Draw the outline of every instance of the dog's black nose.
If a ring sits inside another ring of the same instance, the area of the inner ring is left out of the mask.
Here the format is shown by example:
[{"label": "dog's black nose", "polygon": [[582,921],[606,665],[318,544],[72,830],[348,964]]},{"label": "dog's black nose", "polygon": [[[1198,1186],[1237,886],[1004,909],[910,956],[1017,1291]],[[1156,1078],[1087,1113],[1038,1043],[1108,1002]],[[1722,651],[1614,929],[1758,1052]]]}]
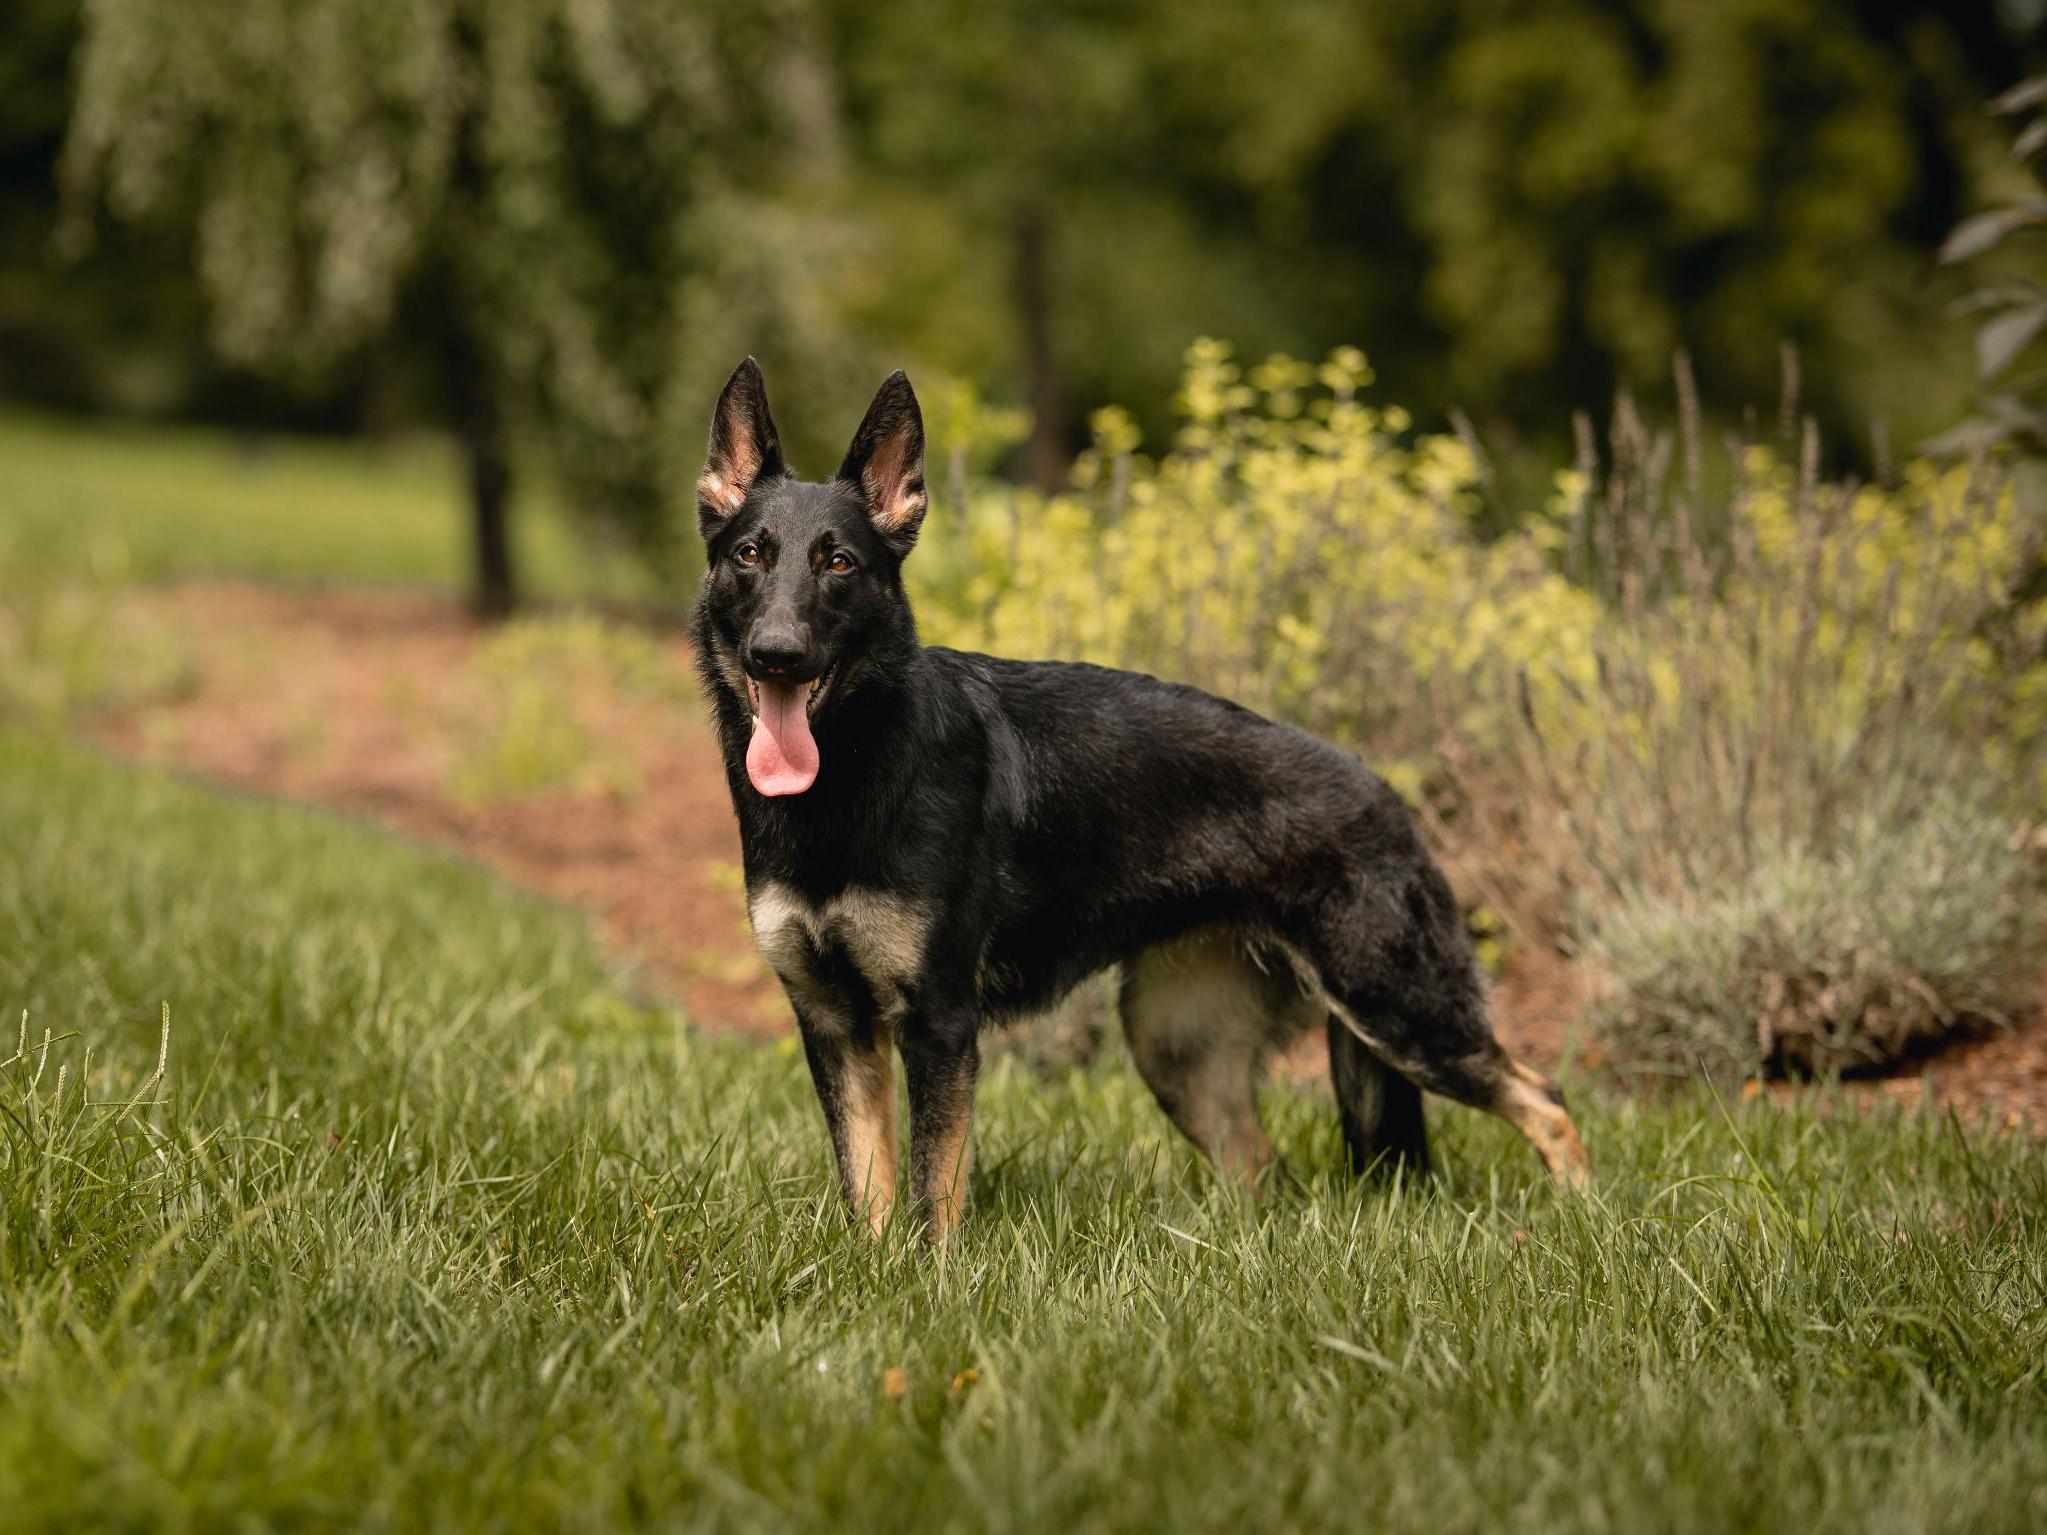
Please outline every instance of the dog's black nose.
[{"label": "dog's black nose", "polygon": [[800,668],[806,657],[806,649],[800,636],[792,630],[774,629],[756,633],[749,641],[747,655],[749,666],[757,673],[771,675],[783,674]]}]

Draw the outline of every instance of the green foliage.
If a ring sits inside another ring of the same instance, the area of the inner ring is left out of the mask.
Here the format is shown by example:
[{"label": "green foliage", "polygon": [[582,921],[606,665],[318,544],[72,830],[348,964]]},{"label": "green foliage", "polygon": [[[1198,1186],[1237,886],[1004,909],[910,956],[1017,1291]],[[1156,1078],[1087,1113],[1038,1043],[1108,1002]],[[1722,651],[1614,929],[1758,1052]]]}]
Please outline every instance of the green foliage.
[{"label": "green foliage", "polygon": [[450,785],[458,797],[472,801],[503,800],[558,786],[600,790],[622,798],[638,794],[641,786],[634,760],[615,745],[615,733],[606,729],[623,709],[661,705],[695,709],[695,695],[647,632],[587,616],[516,621],[494,630],[469,665],[463,689],[466,700]]},{"label": "green foliage", "polygon": [[[2005,380],[2005,386],[1980,402],[1978,415],[1943,433],[1942,445],[1959,448],[2012,441],[2039,455],[2047,450],[2047,372],[2018,373],[2015,369],[2047,327],[2047,288],[2025,272],[2005,270],[1958,303],[1963,312],[1983,314],[1975,336],[1979,377],[1986,386]],[[1974,214],[1956,227],[1939,251],[1945,264],[1967,263],[2047,229],[2047,196],[2037,176],[2030,176],[2027,191]],[[2013,118],[2017,125],[2011,156],[2021,168],[2047,154],[2047,73],[2019,83],[1990,104],[1992,113]]]},{"label": "green foliage", "polygon": [[0,605],[0,716],[11,715],[45,723],[61,722],[86,709],[132,705],[176,693],[191,682],[191,662],[184,638],[122,606],[112,590],[71,587],[58,590],[30,590]]},{"label": "green foliage", "polygon": [[[1581,654],[1535,680],[1534,725],[1593,786],[1640,808],[1644,820],[1619,834],[1663,845],[1671,862],[1726,873],[1776,833],[1814,841],[1873,785],[1940,775],[1965,763],[1991,771],[2017,809],[2047,803],[2040,744],[2047,729],[2047,671],[2038,658],[2047,630],[2047,604],[2024,593],[2023,580],[2043,537],[2043,516],[2022,506],[1998,474],[1912,463],[1892,489],[1819,482],[1810,423],[1802,462],[1795,468],[1764,447],[1737,448],[1727,498],[1703,496],[1695,476],[1673,489],[1663,476],[1670,445],[1654,443],[1624,404],[1616,424],[1617,465],[1602,487],[1580,471],[1562,476],[1554,516],[1569,523],[1603,599]],[[1588,856],[1619,868],[1627,856],[1600,843]],[[1673,756],[1696,758],[1697,771],[1673,772]]]},{"label": "green foliage", "polygon": [[[1409,136],[1417,158],[1407,196],[1433,255],[1424,297],[1452,335],[1454,376],[1484,399],[1512,379],[1555,386],[1557,363],[1578,361],[1574,382],[1590,385],[1579,348],[1613,359],[1622,378],[1653,379],[1677,346],[1701,347],[1714,376],[1760,384],[1751,370],[1787,334],[1834,319],[1845,281],[1868,293],[1898,293],[1911,278],[1911,254],[1870,240],[1908,196],[1915,152],[1904,106],[1908,78],[1884,40],[1861,31],[1833,4],[1748,0],[1708,6],[1656,3],[1555,5],[1510,20],[1484,0],[1455,7],[1462,22],[1438,69],[1425,74]],[[1816,372],[1829,374],[1841,339],[1829,335]]]},{"label": "green foliage", "polygon": [[944,546],[920,609],[929,638],[1023,656],[1075,656],[1190,681],[1349,745],[1371,745],[1404,761],[1403,787],[1416,789],[1418,765],[1442,729],[1485,730],[1482,675],[1504,657],[1565,657],[1581,652],[1593,602],[1556,572],[1550,553],[1561,536],[1546,523],[1488,545],[1468,532],[1478,473],[1468,448],[1455,437],[1409,437],[1406,411],[1368,405],[1357,394],[1371,376],[1362,354],[1342,349],[1319,367],[1276,356],[1246,372],[1217,341],[1191,348],[1180,397],[1185,422],[1170,451],[1155,460],[1140,455],[1131,418],[1114,410],[1097,415],[1097,447],[1079,463],[1075,492],[1046,501],[989,490],[969,506],[964,530],[938,534],[967,544],[964,578],[957,549]]},{"label": "green foliage", "polygon": [[208,382],[196,294],[175,242],[128,240],[112,242],[91,261],[61,260],[51,245],[59,200],[54,171],[71,106],[72,57],[82,25],[81,0],[11,0],[0,12],[0,397],[22,397],[75,409],[162,410],[186,403]]},{"label": "green foliage", "polygon": [[[1651,381],[1681,345],[1736,399],[1763,394],[1779,340],[1797,337],[1826,392],[1816,403],[1841,429],[1883,418],[1907,441],[1950,421],[1966,390],[1967,357],[1925,299],[1920,272],[1981,133],[1937,102],[1978,98],[1955,35],[1997,35],[1997,21],[1930,5],[1890,9],[1881,20],[1839,0],[1751,0],[1704,6],[1653,0],[1582,0],[1521,9],[1486,0],[1348,6],[1305,0],[1240,7],[1129,0],[1105,4],[835,3],[856,168],[879,186],[856,195],[884,211],[874,236],[901,282],[861,298],[856,320],[946,369],[1013,393],[1036,364],[1026,338],[1035,319],[1049,330],[1052,369],[1069,406],[1163,399],[1184,336],[1197,328],[1305,356],[1363,335],[1402,399],[1460,405],[1480,421],[1546,437],[1561,430],[1563,401],[1605,396],[1618,380]],[[1035,316],[1019,273],[1022,229],[1045,232],[1050,293]],[[1147,432],[1167,423],[1147,402]]]},{"label": "green foliage", "polygon": [[1604,1180],[1591,1198],[1557,1198],[1510,1131],[1462,1109],[1433,1110],[1444,1171],[1428,1190],[1372,1191],[1346,1180],[1327,1103],[1278,1093],[1274,1126],[1302,1186],[1255,1210],[1209,1178],[1125,1071],[1076,1072],[1049,1086],[1002,1067],[984,1084],[972,1223],[940,1261],[897,1234],[873,1248],[846,1230],[800,1055],[697,1038],[617,997],[575,920],[466,866],[322,817],[222,800],[58,746],[0,734],[0,1012],[29,1024],[0,1041],[0,1495],[11,1529],[617,1526],[957,1529],[1288,1528],[1455,1532],[1687,1526],[1809,1531],[2026,1529],[2042,1520],[2047,1191],[2036,1147],[1920,1115],[1718,1104],[1695,1092],[1634,1106],[1580,1092],[1580,1118]]}]

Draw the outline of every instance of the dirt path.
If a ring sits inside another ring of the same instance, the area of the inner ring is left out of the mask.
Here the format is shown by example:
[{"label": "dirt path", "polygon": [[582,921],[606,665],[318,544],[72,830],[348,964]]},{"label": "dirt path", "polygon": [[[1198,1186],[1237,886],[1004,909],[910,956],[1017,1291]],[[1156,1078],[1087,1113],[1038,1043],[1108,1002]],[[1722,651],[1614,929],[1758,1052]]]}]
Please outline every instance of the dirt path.
[{"label": "dirt path", "polygon": [[[191,684],[175,697],[98,718],[93,734],[119,754],[163,763],[216,783],[354,812],[490,863],[513,880],[594,912],[603,939],[702,1026],[768,1036],[793,1026],[785,1001],[751,947],[740,888],[738,844],[722,768],[677,635],[659,639],[656,686],[627,694],[595,684],[538,705],[561,710],[560,730],[595,741],[594,759],[565,783],[502,797],[460,792],[464,766],[503,674],[489,674],[485,633],[447,600],[414,594],[354,591],[302,592],[208,582],[137,594],[140,617],[186,649]],[[1866,1085],[1865,1092],[1916,1098],[1928,1077],[1937,1100],[2000,1121],[2047,1125],[2047,1029],[2035,1024],[2017,1033],[1944,1050],[1909,1076]],[[1551,956],[1532,956],[1511,967],[1496,991],[1497,1029],[1513,1051],[1546,1066],[1563,1054],[1582,1003],[1573,966]],[[1317,1052],[1303,1049],[1298,1066],[1312,1068]]]}]

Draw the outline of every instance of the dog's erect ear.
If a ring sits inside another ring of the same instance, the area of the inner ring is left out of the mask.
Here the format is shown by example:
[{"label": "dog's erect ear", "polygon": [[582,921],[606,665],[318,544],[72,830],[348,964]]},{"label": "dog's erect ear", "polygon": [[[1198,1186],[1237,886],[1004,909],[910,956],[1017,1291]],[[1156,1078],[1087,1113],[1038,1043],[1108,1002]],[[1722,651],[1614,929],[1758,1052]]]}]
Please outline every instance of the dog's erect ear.
[{"label": "dog's erect ear", "polygon": [[882,383],[855,435],[837,477],[861,491],[872,526],[898,555],[907,555],[914,543],[928,507],[924,476],[924,431],[919,406],[906,374],[898,369]]},{"label": "dog's erect ear", "polygon": [[707,460],[696,486],[700,531],[707,542],[736,513],[757,481],[786,473],[779,440],[770,410],[763,376],[755,359],[749,355],[733,372],[721,392],[712,421]]}]

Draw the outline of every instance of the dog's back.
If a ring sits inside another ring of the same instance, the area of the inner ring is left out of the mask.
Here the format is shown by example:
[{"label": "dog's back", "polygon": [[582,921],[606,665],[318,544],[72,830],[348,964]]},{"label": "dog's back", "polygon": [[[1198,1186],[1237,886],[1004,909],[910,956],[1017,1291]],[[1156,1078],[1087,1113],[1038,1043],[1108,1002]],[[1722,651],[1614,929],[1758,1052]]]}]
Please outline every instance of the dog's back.
[{"label": "dog's back", "polygon": [[981,1001],[998,1016],[1041,1008],[1074,982],[1145,947],[1196,927],[1221,924],[1279,933],[1297,927],[1339,864],[1358,881],[1396,879],[1428,862],[1407,812],[1390,789],[1345,752],[1198,690],[1089,664],[1017,662],[933,648],[918,686],[954,695],[951,703],[920,712],[958,726],[914,745],[902,759],[927,780],[933,767],[950,780],[987,783],[980,802],[960,806],[943,790],[921,792],[915,802],[917,822],[986,873],[966,908],[997,980]]}]

